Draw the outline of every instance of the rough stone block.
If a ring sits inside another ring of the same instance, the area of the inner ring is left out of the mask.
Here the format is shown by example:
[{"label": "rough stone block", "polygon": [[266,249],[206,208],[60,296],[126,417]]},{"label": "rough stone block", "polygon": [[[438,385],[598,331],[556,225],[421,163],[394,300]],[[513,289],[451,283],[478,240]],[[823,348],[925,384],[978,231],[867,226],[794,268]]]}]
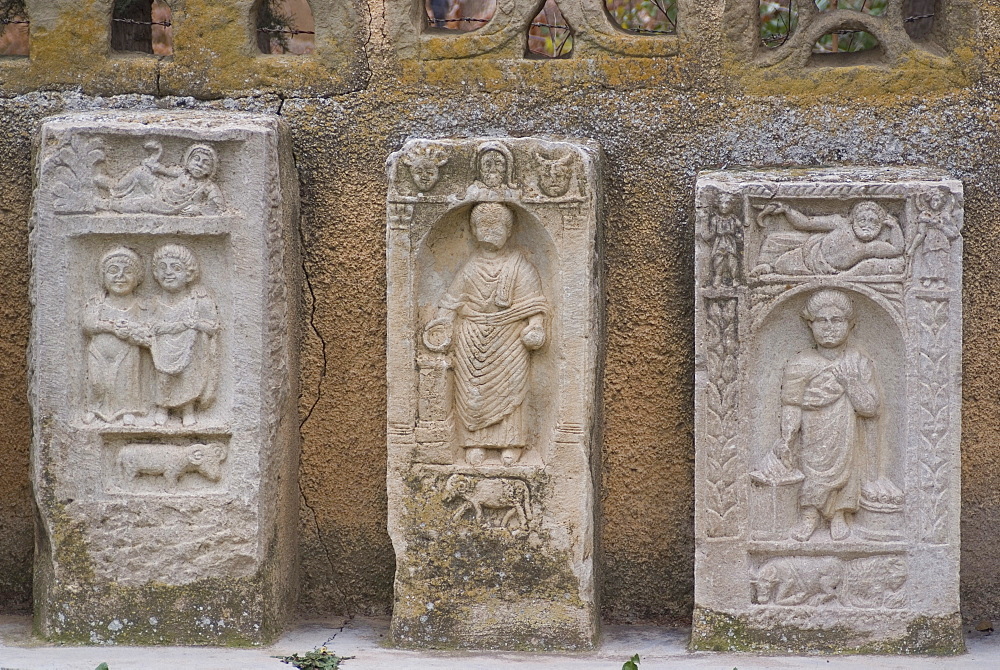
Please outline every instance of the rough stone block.
[{"label": "rough stone block", "polygon": [[37,625],[46,637],[73,642],[258,644],[275,636],[294,597],[297,512],[297,324],[299,260],[293,225],[297,214],[297,183],[286,136],[274,117],[176,112],[72,115],[47,119],[40,130],[31,234],[33,316],[30,351],[34,491],[38,514],[35,596]]},{"label": "rough stone block", "polygon": [[714,172],[700,175],[697,182],[696,309],[696,603],[692,644],[697,649],[903,653],[956,653],[963,650],[958,594],[960,477],[963,184],[931,169],[843,169]]},{"label": "rough stone block", "polygon": [[397,555],[392,635],[396,645],[512,649],[586,648],[594,643],[597,630],[594,561],[594,455],[599,439],[598,373],[602,330],[599,252],[599,150],[589,143],[531,138],[493,140],[412,140],[388,159],[389,189],[387,212],[389,530]]}]

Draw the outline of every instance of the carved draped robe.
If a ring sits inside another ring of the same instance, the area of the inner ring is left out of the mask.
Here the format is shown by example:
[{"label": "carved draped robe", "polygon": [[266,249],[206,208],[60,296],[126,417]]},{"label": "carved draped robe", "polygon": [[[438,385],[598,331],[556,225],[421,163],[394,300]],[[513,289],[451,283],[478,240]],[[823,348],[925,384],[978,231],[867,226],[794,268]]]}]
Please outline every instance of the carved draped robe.
[{"label": "carved draped robe", "polygon": [[[166,408],[178,408],[196,401],[203,407],[210,405],[214,401],[218,380],[217,331],[219,327],[217,308],[212,298],[202,291],[196,289],[173,305],[157,300],[154,306],[154,333],[156,325],[185,324],[185,328],[179,332],[154,334],[151,351],[155,373],[156,405]],[[194,327],[195,323],[211,324],[210,332]]]},{"label": "carved draped robe", "polygon": [[469,260],[458,274],[441,306],[455,311],[458,318],[452,355],[455,378],[454,407],[460,420],[459,440],[462,447],[502,448],[511,447],[524,448],[528,446],[522,415],[522,408],[529,386],[530,352],[521,341],[521,333],[531,316],[545,313],[547,308],[538,273],[519,250],[504,249],[494,256],[478,253]]},{"label": "carved draped robe", "polygon": [[139,345],[119,338],[111,331],[116,323],[128,322],[134,325],[141,325],[145,318],[143,305],[137,300],[125,310],[112,306],[102,297],[91,300],[86,306],[83,321],[84,332],[91,336],[87,348],[88,397],[88,410],[107,423],[115,421],[126,414],[143,415],[148,411],[148,403],[143,386],[142,350]]},{"label": "carved draped robe", "polygon": [[[799,495],[799,506],[817,508],[827,519],[839,511],[852,512],[858,509],[861,486],[868,473],[868,455],[877,445],[869,444],[877,439],[876,421],[880,403],[880,396],[873,362],[858,351],[848,348],[836,360],[828,360],[814,350],[801,351],[786,365],[782,386],[782,404],[801,408],[799,435],[799,466],[805,476]],[[835,376],[832,370],[835,366],[854,370],[848,373],[852,394]],[[850,366],[842,365],[847,358]]]}]

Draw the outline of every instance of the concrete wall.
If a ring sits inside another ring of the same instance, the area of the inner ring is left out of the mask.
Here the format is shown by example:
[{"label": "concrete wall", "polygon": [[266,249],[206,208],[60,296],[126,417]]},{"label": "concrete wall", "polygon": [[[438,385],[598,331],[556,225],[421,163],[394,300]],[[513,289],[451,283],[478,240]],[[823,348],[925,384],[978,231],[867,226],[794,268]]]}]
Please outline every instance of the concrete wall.
[{"label": "concrete wall", "polygon": [[1000,437],[1000,333],[1000,168],[1000,49],[1000,1],[944,2],[933,49],[901,47],[875,65],[803,68],[796,55],[772,65],[753,46],[755,0],[681,0],[681,35],[644,42],[600,30],[600,0],[559,3],[580,38],[573,57],[557,61],[524,59],[521,27],[534,14],[532,2],[503,3],[516,25],[491,40],[481,36],[451,49],[437,39],[416,39],[418,6],[399,0],[346,7],[331,0],[313,0],[318,46],[312,57],[254,55],[248,0],[176,0],[173,58],[108,56],[105,20],[111,0],[38,0],[28,3],[32,14],[32,58],[0,61],[0,390],[0,610],[26,610],[30,601],[32,523],[28,463],[30,434],[24,375],[29,312],[27,246],[32,136],[44,116],[73,109],[187,107],[273,111],[292,128],[302,194],[302,233],[308,322],[303,327],[301,506],[302,613],[388,613],[394,565],[385,525],[384,159],[409,137],[553,134],[592,138],[605,150],[607,332],[601,494],[602,602],[606,620],[684,622],[691,615],[693,580],[693,184],[696,171],[728,165],[927,165],[945,169],[966,183],[965,366],[963,439],[963,614],[970,619],[1000,617],[1000,461],[994,456]]}]

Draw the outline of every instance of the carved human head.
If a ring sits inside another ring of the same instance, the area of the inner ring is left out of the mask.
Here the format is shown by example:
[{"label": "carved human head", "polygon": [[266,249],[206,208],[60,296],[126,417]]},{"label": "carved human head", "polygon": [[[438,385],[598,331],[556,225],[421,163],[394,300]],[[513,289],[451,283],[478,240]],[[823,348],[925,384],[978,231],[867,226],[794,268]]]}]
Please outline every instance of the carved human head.
[{"label": "carved human head", "polygon": [[940,211],[946,202],[950,193],[945,187],[940,187],[933,190],[928,195],[926,201],[930,209],[934,211]]},{"label": "carved human head", "polygon": [[482,144],[478,147],[474,167],[479,180],[488,188],[495,189],[511,183],[513,175],[513,157],[509,149],[499,142],[491,141]]},{"label": "carved human head", "polygon": [[887,222],[890,216],[884,208],[874,201],[863,201],[857,203],[852,207],[851,216],[854,233],[859,240],[866,242],[874,240],[881,232],[883,227]]},{"label": "carved human head", "polygon": [[435,186],[440,177],[440,168],[448,162],[449,158],[446,152],[443,148],[430,145],[419,145],[414,147],[401,158],[401,162],[408,168],[412,181],[420,192],[428,192]]},{"label": "carved human head", "polygon": [[558,197],[564,195],[569,189],[572,175],[573,159],[573,151],[568,151],[565,155],[553,158],[540,152],[535,154],[540,168],[540,173],[538,179],[538,185],[545,194],[551,197]]},{"label": "carved human head", "polygon": [[816,344],[823,348],[837,348],[846,342],[855,323],[855,311],[852,299],[847,293],[834,289],[825,289],[813,293],[807,300],[801,316],[809,326]]},{"label": "carved human head", "polygon": [[506,243],[511,233],[514,222],[514,213],[507,205],[500,203],[480,203],[473,207],[470,217],[471,228],[474,236],[479,243],[488,249],[496,250],[502,248]]},{"label": "carved human head", "polygon": [[144,267],[140,256],[133,250],[127,247],[122,246],[113,248],[102,256],[100,266],[103,283],[107,291],[114,295],[129,295],[144,279]]},{"label": "carved human head", "polygon": [[716,197],[717,209],[720,214],[728,216],[732,214],[736,211],[737,201],[736,195],[732,193],[722,191],[718,191]]},{"label": "carved human head", "polygon": [[199,265],[192,251],[185,246],[176,244],[167,244],[158,248],[153,255],[153,274],[160,286],[170,292],[179,291],[199,278]]},{"label": "carved human head", "polygon": [[218,164],[216,152],[211,146],[203,144],[195,144],[188,148],[184,157],[184,165],[189,174],[198,179],[208,178],[213,177]]}]

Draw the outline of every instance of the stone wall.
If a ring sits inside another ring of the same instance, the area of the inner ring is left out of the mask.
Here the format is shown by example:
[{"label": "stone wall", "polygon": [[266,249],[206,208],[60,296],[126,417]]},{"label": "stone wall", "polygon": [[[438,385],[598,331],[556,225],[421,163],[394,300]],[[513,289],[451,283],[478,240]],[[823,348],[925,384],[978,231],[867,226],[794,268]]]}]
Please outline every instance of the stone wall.
[{"label": "stone wall", "polygon": [[302,197],[301,236],[305,276],[301,395],[301,612],[386,614],[392,603],[393,553],[386,530],[385,367],[385,158],[408,138],[550,135],[590,138],[604,148],[606,336],[603,387],[605,425],[600,467],[600,596],[605,620],[689,623],[693,597],[693,320],[694,178],[697,171],[728,166],[923,165],[944,170],[965,183],[962,608],[967,619],[1000,617],[1000,559],[994,535],[1000,520],[1000,470],[994,452],[1000,433],[997,405],[1000,235],[1000,51],[1000,2],[950,2],[939,23],[939,52],[899,47],[878,65],[803,68],[794,57],[771,65],[752,53],[753,1],[681,2],[680,35],[640,40],[600,28],[601,4],[592,0],[560,3],[580,37],[574,56],[553,61],[523,58],[523,23],[534,14],[528,2],[509,3],[514,27],[491,40],[473,37],[461,48],[413,37],[417,8],[405,2],[357,3],[349,12],[331,0],[313,0],[319,49],[315,57],[265,56],[254,54],[249,0],[176,1],[173,58],[108,56],[106,23],[111,0],[31,0],[32,58],[0,60],[0,221],[2,331],[0,441],[0,608],[25,612],[30,602],[33,515],[28,481],[29,424],[25,376],[29,316],[27,242],[33,138],[43,117],[72,110],[168,108],[231,109],[280,114],[291,129]]}]

